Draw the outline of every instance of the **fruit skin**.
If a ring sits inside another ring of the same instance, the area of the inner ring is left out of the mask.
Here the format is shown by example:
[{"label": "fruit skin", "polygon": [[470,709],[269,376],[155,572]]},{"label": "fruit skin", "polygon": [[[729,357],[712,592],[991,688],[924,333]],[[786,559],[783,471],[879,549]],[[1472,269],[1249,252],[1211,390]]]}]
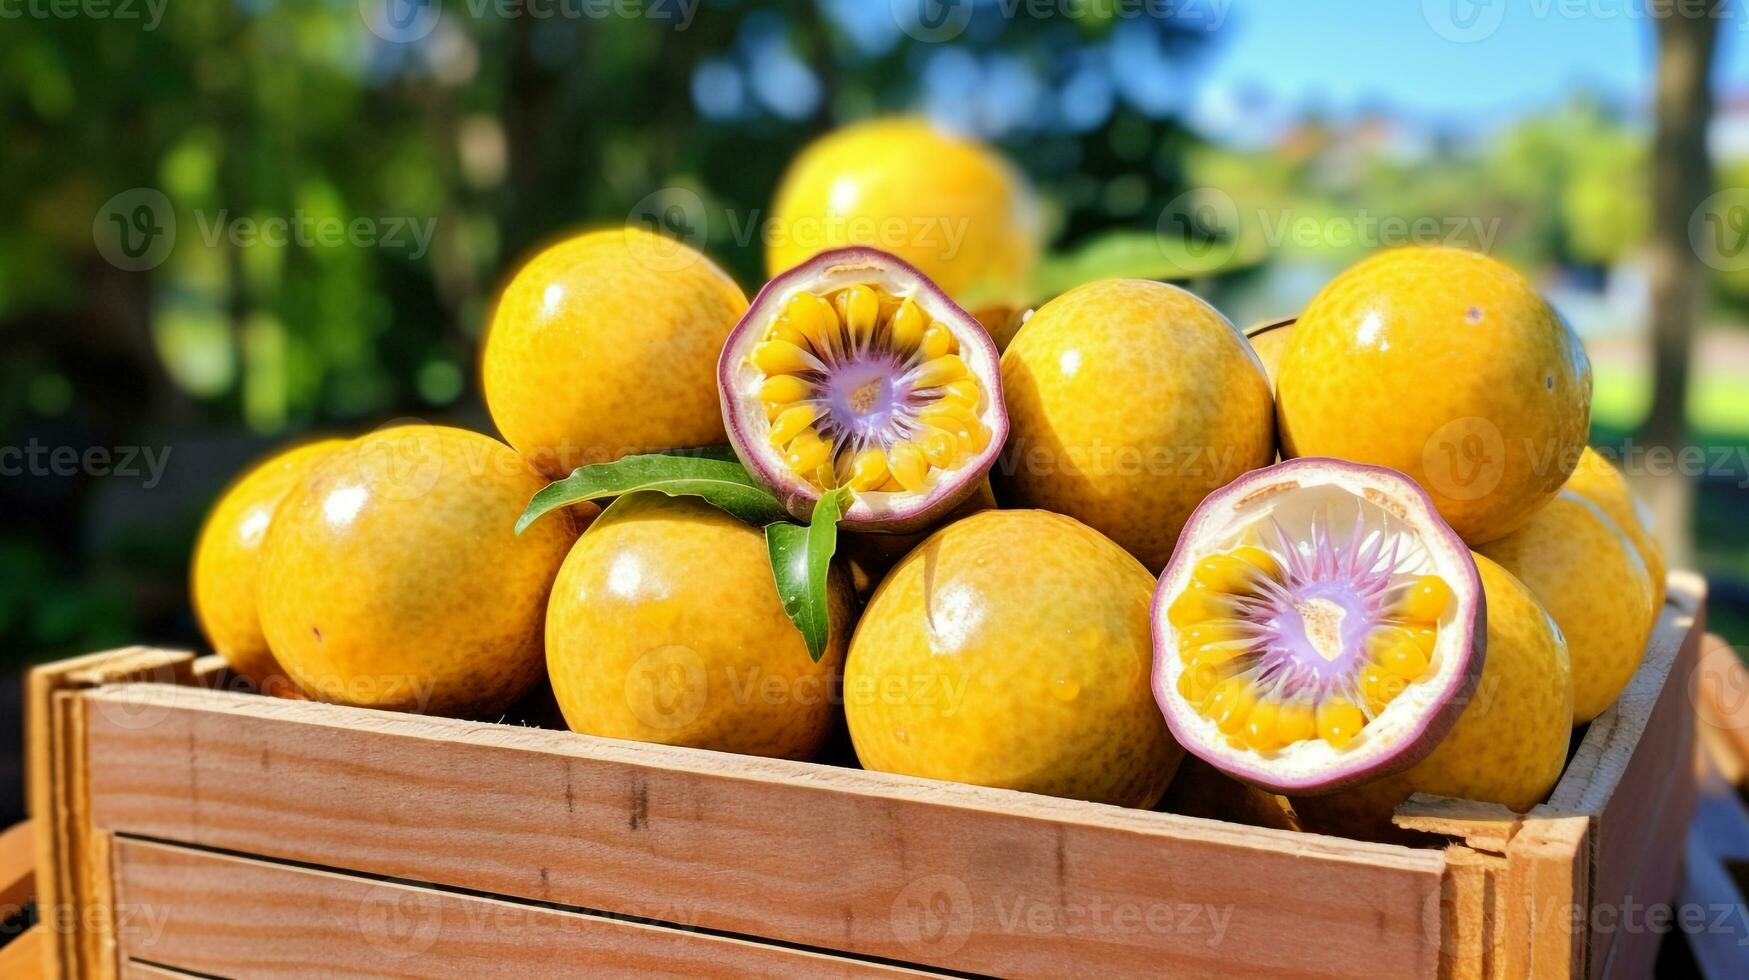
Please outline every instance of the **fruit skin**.
[{"label": "fruit skin", "polygon": [[546,629],[548,670],[556,697],[572,730],[589,734],[790,759],[812,758],[836,726],[838,683],[851,621],[849,583],[836,571],[828,581],[832,635],[821,661],[812,662],[802,637],[784,613],[773,578],[762,532],[699,500],[646,493],[627,496],[610,507],[578,541],[561,570],[549,604]]},{"label": "fruit skin", "polygon": [[195,614],[208,641],[233,672],[260,684],[283,674],[262,632],[256,592],[261,566],[262,545],[279,502],[304,478],[305,474],[346,442],[329,438],[280,451],[247,471],[225,490],[207,516],[196,543],[190,573],[190,589]]},{"label": "fruit skin", "polygon": [[1588,722],[1612,704],[1640,665],[1654,620],[1653,587],[1645,565],[1629,538],[1601,509],[1577,494],[1564,491],[1516,531],[1478,549],[1524,583],[1552,616],[1567,642],[1574,685],[1573,724]]},{"label": "fruit skin", "polygon": [[716,378],[720,409],[731,447],[751,474],[773,492],[797,520],[807,522],[822,491],[786,467],[764,436],[764,416],[758,400],[740,384],[745,359],[796,287],[829,283],[842,286],[864,281],[925,299],[932,316],[952,330],[967,368],[983,385],[983,406],[978,418],[988,432],[987,445],[940,480],[928,494],[894,494],[895,502],[877,502],[873,495],[855,494],[842,513],[839,524],[858,530],[897,534],[914,533],[940,522],[945,515],[975,495],[1008,438],[1009,424],[1000,378],[1000,356],[982,324],[963,310],[920,270],[896,256],[877,249],[857,247],[827,251],[771,280],[762,288],[725,343],[717,363]]},{"label": "fruit skin", "polygon": [[1255,325],[1245,330],[1245,337],[1262,365],[1273,393],[1275,387],[1280,361],[1291,338],[1295,317]]},{"label": "fruit skin", "polygon": [[584,464],[610,461],[631,453],[720,444],[724,436],[715,387],[715,363],[725,337],[749,305],[739,287],[709,259],[682,243],[630,227],[585,233],[546,248],[520,269],[502,291],[483,347],[482,364],[483,395],[501,435],[547,476],[557,478]]},{"label": "fruit skin", "polygon": [[1445,739],[1425,759],[1403,772],[1328,795],[1293,797],[1294,810],[1308,830],[1365,838],[1393,838],[1391,816],[1394,808],[1416,792],[1502,804],[1522,813],[1542,801],[1557,782],[1565,764],[1572,712],[1572,675],[1565,641],[1550,617],[1524,584],[1484,555],[1474,556],[1487,602],[1487,657],[1475,695]]},{"label": "fruit skin", "polygon": [[1621,472],[1604,456],[1588,445],[1581,455],[1578,465],[1562,489],[1585,498],[1602,510],[1633,543],[1652,580],[1655,615],[1664,605],[1668,567],[1664,553],[1654,534],[1650,516],[1629,488]]},{"label": "fruit skin", "polygon": [[1004,506],[1044,508],[1068,515],[1109,536],[1156,573],[1167,563],[1184,522],[1205,495],[1243,473],[1270,463],[1275,454],[1273,405],[1265,372],[1238,330],[1207,303],[1177,287],[1143,280],[1113,279],[1082,285],[1049,302],[1030,317],[1002,357],[1002,372],[1011,436],[993,481]]},{"label": "fruit skin", "polygon": [[845,710],[858,759],[870,769],[1137,807],[1156,804],[1182,757],[1151,697],[1148,604],[1154,580],[1140,564],[1103,536],[1070,518],[1041,511],[984,511],[939,530],[899,563],[880,586],[858,625],[845,667]]},{"label": "fruit skin", "polygon": [[554,512],[517,535],[513,524],[543,482],[511,448],[479,433],[427,424],[377,430],[339,449],[289,493],[277,513],[264,548],[260,595],[262,625],[271,647],[294,682],[320,701],[490,719],[538,681],[542,663],[542,624],[549,588],[576,533],[569,511]]},{"label": "fruit skin", "polygon": [[1299,317],[1280,364],[1276,393],[1284,456],[1323,455],[1388,466],[1407,473],[1429,491],[1447,521],[1473,546],[1508,534],[1554,496],[1576,463],[1588,432],[1591,386],[1590,362],[1570,329],[1520,274],[1487,256],[1454,248],[1412,247],[1381,252],[1353,266],[1326,285]]},{"label": "fruit skin", "polygon": [[976,304],[1027,299],[1030,282],[1043,248],[1034,194],[1015,168],[991,148],[915,117],[875,119],[837,129],[805,147],[785,172],[772,204],[776,235],[769,240],[766,253],[768,275],[774,277],[826,249],[852,245],[876,246],[910,262],[961,303]]},{"label": "fruit skin", "polygon": [[981,511],[998,509],[988,478],[980,483],[974,493],[943,518],[938,526],[913,534],[863,533],[840,528],[837,553],[845,560],[858,601],[866,601],[893,566],[937,529]]}]

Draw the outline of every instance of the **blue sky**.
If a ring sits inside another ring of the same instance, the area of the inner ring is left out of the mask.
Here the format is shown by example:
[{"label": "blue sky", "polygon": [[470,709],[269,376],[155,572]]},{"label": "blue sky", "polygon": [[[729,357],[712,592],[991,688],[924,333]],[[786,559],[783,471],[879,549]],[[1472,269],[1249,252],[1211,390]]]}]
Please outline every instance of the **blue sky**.
[{"label": "blue sky", "polygon": [[[1240,90],[1261,90],[1274,102],[1300,107],[1316,105],[1341,114],[1371,105],[1389,105],[1426,120],[1485,127],[1496,120],[1560,102],[1578,87],[1598,90],[1629,107],[1642,106],[1652,70],[1654,23],[1645,12],[1649,0],[1235,0],[1176,0],[1225,13],[1199,79],[1204,107],[1228,104]],[[1749,0],[1726,0],[1715,83],[1721,93],[1749,88]]]}]

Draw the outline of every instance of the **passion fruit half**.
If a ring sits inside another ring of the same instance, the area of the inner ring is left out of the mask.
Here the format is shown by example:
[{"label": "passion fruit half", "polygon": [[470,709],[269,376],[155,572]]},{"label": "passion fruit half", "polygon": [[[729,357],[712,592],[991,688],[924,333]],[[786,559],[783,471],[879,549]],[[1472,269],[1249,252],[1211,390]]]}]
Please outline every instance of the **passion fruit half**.
[{"label": "passion fruit half", "polygon": [[857,530],[900,532],[920,530],[976,492],[1000,450],[1008,432],[997,349],[984,327],[912,265],[872,247],[826,251],[766,284],[730,335],[718,363],[719,392],[729,441],[745,467],[775,493],[798,519],[808,520],[821,494],[842,487],[854,492],[840,522]]},{"label": "passion fruit half", "polygon": [[1473,691],[1483,663],[1485,606],[1472,554],[1415,482],[1395,470],[1310,456],[1249,472],[1208,496],[1192,515],[1158,583],[1153,604],[1153,693],[1177,740],[1193,754],[1237,779],[1278,794],[1326,793],[1408,768],[1431,752],[1455,722]]}]

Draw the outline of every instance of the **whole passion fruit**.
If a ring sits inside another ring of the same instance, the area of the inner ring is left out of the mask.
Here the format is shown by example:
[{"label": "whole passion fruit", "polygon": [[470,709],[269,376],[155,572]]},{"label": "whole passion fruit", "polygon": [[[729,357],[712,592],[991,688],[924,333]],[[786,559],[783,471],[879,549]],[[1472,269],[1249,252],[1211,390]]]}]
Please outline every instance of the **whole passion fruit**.
[{"label": "whole passion fruit", "polygon": [[1178,741],[1189,751],[1234,777],[1273,792],[1306,794],[1332,791],[1406,768],[1431,752],[1457,719],[1482,667],[1485,609],[1472,554],[1413,482],[1395,470],[1307,457],[1248,473],[1208,497],[1191,516],[1153,598],[1154,694]]},{"label": "whole passion fruit", "polygon": [[867,247],[826,252],[767,283],[730,335],[718,363],[718,382],[723,420],[732,446],[746,468],[775,492],[796,517],[807,520],[822,492],[841,487],[854,491],[841,522],[857,530],[904,532],[924,528],[977,491],[1008,434],[997,350],[984,328],[914,267],[887,253]]},{"label": "whole passion fruit", "polygon": [[1383,251],[1351,267],[1325,286],[1297,320],[1280,361],[1275,387],[1284,456],[1328,456],[1392,467],[1412,476],[1431,495],[1441,514],[1472,546],[1503,537],[1554,497],[1577,463],[1588,432],[1592,380],[1588,359],[1572,330],[1522,275],[1489,256],[1449,247],[1410,247]]},{"label": "whole passion fruit", "polygon": [[1137,279],[1105,279],[1082,285],[1050,301],[1029,317],[1002,357],[1002,381],[1013,433],[993,480],[998,498],[1005,506],[1042,508],[1069,515],[1107,535],[1157,574],[1170,556],[1182,526],[1202,497],[1246,471],[1269,464],[1275,457],[1274,407],[1265,371],[1241,334],[1223,315],[1197,296],[1172,285]]}]

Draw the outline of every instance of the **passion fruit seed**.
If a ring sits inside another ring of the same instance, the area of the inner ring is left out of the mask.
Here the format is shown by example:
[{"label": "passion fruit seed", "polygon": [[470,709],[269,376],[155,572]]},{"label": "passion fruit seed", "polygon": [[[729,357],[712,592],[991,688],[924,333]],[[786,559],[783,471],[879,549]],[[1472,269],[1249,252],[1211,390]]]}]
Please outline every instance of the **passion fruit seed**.
[{"label": "passion fruit seed", "polygon": [[1429,670],[1439,623],[1454,599],[1452,588],[1439,576],[1404,572],[1395,542],[1386,550],[1386,534],[1366,532],[1361,521],[1349,541],[1339,541],[1327,517],[1313,519],[1310,554],[1296,550],[1277,526],[1280,559],[1261,546],[1247,545],[1206,557],[1196,565],[1189,584],[1168,606],[1168,621],[1179,630],[1178,654],[1186,669],[1178,676],[1177,691],[1204,717],[1213,722],[1233,746],[1267,753],[1316,737],[1336,749],[1346,745],[1393,700]]},{"label": "passion fruit seed", "polygon": [[766,439],[782,453],[784,465],[819,490],[846,487],[858,492],[922,492],[932,472],[957,467],[989,446],[990,432],[978,418],[986,394],[961,357],[954,334],[910,298],[891,294],[872,284],[854,284],[820,294],[803,290],[792,295],[745,360],[763,376],[756,389],[770,424]]}]

